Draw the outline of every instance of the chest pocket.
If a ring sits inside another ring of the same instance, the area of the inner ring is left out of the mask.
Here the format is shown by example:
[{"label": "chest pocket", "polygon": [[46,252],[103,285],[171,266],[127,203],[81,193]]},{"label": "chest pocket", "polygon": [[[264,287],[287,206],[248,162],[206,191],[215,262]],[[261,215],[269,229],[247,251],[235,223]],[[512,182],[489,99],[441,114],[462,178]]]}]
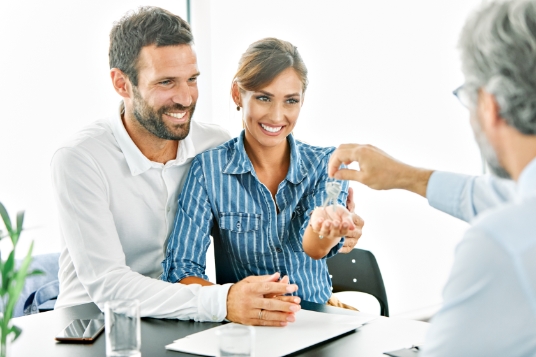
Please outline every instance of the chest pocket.
[{"label": "chest pocket", "polygon": [[223,243],[227,251],[235,260],[235,261],[251,274],[252,272],[251,267],[255,267],[259,259],[269,251],[268,243],[262,241],[261,214],[236,212],[219,212],[219,225]]},{"label": "chest pocket", "polygon": [[261,216],[260,214],[240,213],[233,213],[222,212],[220,215],[220,228],[224,230],[228,230],[237,233],[245,233],[258,230],[259,229]]}]

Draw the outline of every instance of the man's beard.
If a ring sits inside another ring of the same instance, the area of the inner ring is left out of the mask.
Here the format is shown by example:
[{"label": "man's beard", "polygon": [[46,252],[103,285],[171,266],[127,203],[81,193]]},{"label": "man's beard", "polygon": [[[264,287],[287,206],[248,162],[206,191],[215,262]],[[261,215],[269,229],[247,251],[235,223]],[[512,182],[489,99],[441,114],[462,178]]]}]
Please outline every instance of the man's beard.
[{"label": "man's beard", "polygon": [[480,124],[477,118],[471,119],[475,138],[480,149],[483,158],[486,162],[490,170],[494,175],[498,177],[507,179],[511,179],[511,175],[504,168],[500,163],[497,154],[490,143],[482,129]]},{"label": "man's beard", "polygon": [[[142,98],[137,88],[133,87],[134,98],[133,102],[134,106],[133,111],[134,116],[139,123],[148,131],[152,134],[161,139],[170,140],[183,140],[189,134],[191,118],[192,118],[195,108],[195,101],[190,106],[186,107],[178,103],[172,106],[164,106],[156,110],[152,107],[148,105],[146,101]],[[168,125],[164,122],[162,115],[167,112],[171,112],[175,110],[188,111],[185,115],[189,115],[188,121],[182,124]]]}]

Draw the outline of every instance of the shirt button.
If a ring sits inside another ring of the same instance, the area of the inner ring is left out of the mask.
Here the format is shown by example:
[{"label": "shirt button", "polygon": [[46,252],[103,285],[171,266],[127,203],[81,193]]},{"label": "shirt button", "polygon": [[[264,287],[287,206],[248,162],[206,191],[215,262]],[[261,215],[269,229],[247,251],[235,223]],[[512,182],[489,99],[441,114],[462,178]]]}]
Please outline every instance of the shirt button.
[{"label": "shirt button", "polygon": [[276,252],[281,253],[282,251],[282,249],[280,248],[276,248]]},{"label": "shirt button", "polygon": [[240,221],[236,223],[236,228],[239,229],[241,228],[241,224]]},{"label": "shirt button", "polygon": [[213,315],[212,318],[213,321],[217,321],[217,319],[218,321],[217,316]]},{"label": "shirt button", "polygon": [[166,212],[170,212],[170,207],[168,206],[166,210],[168,211]]}]

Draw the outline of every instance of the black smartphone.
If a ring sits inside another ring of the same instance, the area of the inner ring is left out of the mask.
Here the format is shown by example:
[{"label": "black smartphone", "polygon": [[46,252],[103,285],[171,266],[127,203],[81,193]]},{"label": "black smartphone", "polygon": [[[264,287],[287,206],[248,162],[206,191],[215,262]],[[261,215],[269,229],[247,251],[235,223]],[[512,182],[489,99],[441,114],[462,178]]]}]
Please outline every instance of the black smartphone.
[{"label": "black smartphone", "polygon": [[58,334],[55,338],[58,341],[64,342],[85,343],[91,343],[101,334],[105,327],[105,323],[103,319],[76,319],[71,322],[67,327]]}]

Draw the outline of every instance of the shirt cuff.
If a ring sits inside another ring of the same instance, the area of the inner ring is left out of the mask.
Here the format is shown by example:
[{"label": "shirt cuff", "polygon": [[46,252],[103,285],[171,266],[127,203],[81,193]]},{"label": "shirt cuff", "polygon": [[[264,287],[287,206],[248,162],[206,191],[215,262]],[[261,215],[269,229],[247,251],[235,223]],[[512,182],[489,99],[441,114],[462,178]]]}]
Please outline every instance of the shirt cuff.
[{"label": "shirt cuff", "polygon": [[198,316],[196,321],[207,321],[220,322],[224,320],[227,315],[227,297],[229,289],[234,284],[226,284],[220,285],[205,286],[200,289],[198,297]]},{"label": "shirt cuff", "polygon": [[440,171],[434,171],[431,176],[428,183],[426,194],[429,204],[433,207],[439,210],[461,219],[464,219],[463,215],[460,209],[460,201],[462,193],[467,184],[468,180],[473,177],[466,175]]}]

